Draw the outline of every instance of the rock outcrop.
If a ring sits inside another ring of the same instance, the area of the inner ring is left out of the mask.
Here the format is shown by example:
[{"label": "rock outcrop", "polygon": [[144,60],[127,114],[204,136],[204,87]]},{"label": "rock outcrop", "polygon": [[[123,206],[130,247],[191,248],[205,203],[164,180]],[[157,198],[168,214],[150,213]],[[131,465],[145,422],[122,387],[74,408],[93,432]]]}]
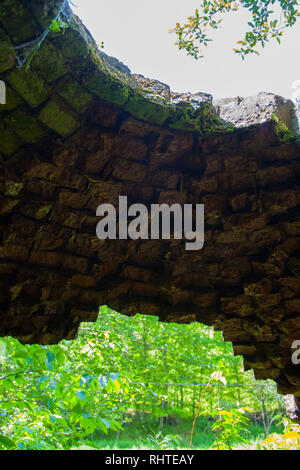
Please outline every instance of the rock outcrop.
[{"label": "rock outcrop", "polygon": [[[62,17],[69,27],[59,33],[49,33],[32,59],[29,70],[19,66],[28,57],[28,51],[61,9],[62,1],[37,1],[3,0],[0,6],[0,75],[7,85],[7,105],[1,106],[0,141],[0,336],[13,335],[25,343],[55,343],[64,338],[75,338],[80,321],[95,321],[99,305],[106,304],[124,314],[157,314],[162,321],[187,322],[199,321],[223,331],[225,340],[232,341],[235,353],[243,355],[246,368],[253,368],[257,378],[270,378],[277,381],[281,392],[300,396],[300,366],[292,363],[292,342],[300,339],[300,149],[296,138],[287,129],[288,122],[279,114],[274,120],[269,117],[286,104],[279,98],[262,124],[253,124],[259,116],[243,121],[235,112],[231,123],[225,122],[231,103],[219,104],[221,117],[209,94],[174,94],[166,85],[129,74],[127,69],[100,53],[88,32],[66,5],[62,11]],[[202,251],[185,251],[184,240],[99,240],[96,236],[96,208],[105,201],[117,205],[119,195],[127,195],[130,203],[139,202],[149,207],[153,203],[203,203],[205,207],[205,243]],[[233,127],[237,124],[252,124],[245,127]],[[285,110],[293,110],[288,102]]]},{"label": "rock outcrop", "polygon": [[244,127],[253,124],[260,124],[269,120],[274,116],[290,130],[296,134],[299,133],[299,124],[294,103],[290,100],[271,93],[262,92],[255,96],[228,98],[215,100],[213,104],[217,107],[220,117],[226,121],[230,122],[237,127]]}]

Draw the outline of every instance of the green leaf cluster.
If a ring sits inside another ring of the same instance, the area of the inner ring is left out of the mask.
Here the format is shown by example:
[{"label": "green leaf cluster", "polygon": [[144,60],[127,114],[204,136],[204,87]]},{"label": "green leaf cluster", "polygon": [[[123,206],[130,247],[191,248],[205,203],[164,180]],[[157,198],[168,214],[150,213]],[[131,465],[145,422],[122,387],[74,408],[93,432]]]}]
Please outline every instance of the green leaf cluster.
[{"label": "green leaf cluster", "polygon": [[176,44],[180,50],[186,51],[188,55],[198,59],[203,57],[201,47],[207,47],[212,40],[208,35],[208,31],[219,29],[223,20],[222,15],[233,12],[243,8],[249,12],[250,20],[248,23],[249,29],[245,33],[243,39],[237,41],[237,47],[233,48],[234,52],[240,55],[243,60],[247,54],[259,54],[257,47],[264,48],[269,40],[275,40],[280,44],[283,32],[295,24],[300,13],[297,8],[299,4],[297,0],[238,0],[234,1],[226,0],[201,0],[199,9],[197,9],[193,15],[189,16],[185,24],[176,23],[176,27],[168,31],[176,34],[177,40]]},{"label": "green leaf cluster", "polygon": [[[191,418],[195,415],[199,399],[210,380],[212,384],[203,397],[201,410],[213,414],[217,404],[220,409],[230,410],[244,405],[260,411],[262,396],[264,400],[263,406],[278,407],[278,397],[275,385],[271,381],[261,384],[255,380],[252,371],[243,372],[242,357],[233,355],[231,343],[224,342],[221,333],[198,323],[186,325],[160,323],[157,317],[139,315],[128,317],[119,314],[104,306],[100,310],[98,320],[93,324],[83,323],[80,328],[78,338],[72,341],[63,340],[59,345],[23,345],[11,337],[0,339],[0,448],[25,449],[70,449],[92,441],[95,433],[116,433],[127,423],[133,420],[143,423],[150,420],[154,423],[162,422],[171,416]],[[162,446],[167,445],[162,437]]]}]

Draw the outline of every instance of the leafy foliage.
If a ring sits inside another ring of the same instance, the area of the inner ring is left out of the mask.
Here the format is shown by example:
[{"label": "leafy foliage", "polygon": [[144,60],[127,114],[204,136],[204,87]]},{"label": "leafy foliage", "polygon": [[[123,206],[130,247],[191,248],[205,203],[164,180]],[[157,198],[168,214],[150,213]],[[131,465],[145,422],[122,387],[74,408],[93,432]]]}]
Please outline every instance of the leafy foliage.
[{"label": "leafy foliage", "polygon": [[[262,409],[261,389],[267,387],[269,391],[263,402],[264,413],[278,409],[280,399],[273,382],[258,383],[251,372],[243,372],[242,357],[233,356],[231,344],[223,341],[221,333],[198,323],[186,325],[160,323],[156,317],[139,315],[133,317],[125,317],[103,306],[95,325],[82,324],[77,339],[73,341],[63,341],[58,345],[45,346],[37,345],[22,345],[13,338],[0,339],[0,448],[23,449],[70,449],[85,444],[93,445],[95,433],[114,433],[118,435],[123,426],[133,421],[143,427],[146,422],[162,429],[170,419],[194,419],[201,396],[201,409],[213,416],[217,403],[219,409],[232,411],[243,406],[251,407],[260,413]],[[170,446],[174,437],[159,436],[156,431],[148,445]]]},{"label": "leafy foliage", "polygon": [[252,411],[248,409],[243,407],[238,409],[234,409],[230,411],[222,410],[213,411],[213,415],[218,418],[214,424],[213,423],[212,429],[215,433],[215,441],[213,444],[213,448],[220,450],[232,450],[233,443],[234,445],[248,442],[243,438],[242,431],[247,432],[247,426],[249,422],[249,418],[245,415],[245,411]]},{"label": "leafy foliage", "polygon": [[160,450],[165,450],[173,448],[174,446],[177,447],[180,443],[181,439],[179,436],[173,435],[167,435],[163,436],[161,431],[157,432],[156,434],[154,430],[150,435],[145,437],[141,442],[141,446],[143,447],[144,446],[149,449]]},{"label": "leafy foliage", "polygon": [[184,24],[177,23],[175,27],[168,32],[175,32],[177,39],[176,44],[180,50],[184,50],[190,55],[196,59],[203,57],[200,48],[202,46],[207,46],[211,40],[208,35],[208,29],[215,30],[219,28],[223,18],[220,18],[223,14],[233,12],[238,10],[242,7],[249,11],[251,19],[248,23],[249,29],[245,34],[242,40],[237,41],[238,47],[232,50],[244,59],[247,54],[259,54],[257,46],[264,48],[266,44],[270,39],[275,40],[280,44],[284,30],[293,26],[300,14],[297,9],[298,4],[298,0],[240,0],[236,1],[218,0],[201,0],[200,5],[200,9],[196,9],[195,13],[188,17],[188,21]]},{"label": "leafy foliage", "polygon": [[68,24],[61,19],[61,15],[64,7],[69,3],[69,0],[64,0],[56,16],[50,24],[36,40],[24,43],[25,44],[18,45],[16,49],[23,49],[25,59],[19,61],[19,66],[26,64],[25,68],[26,72],[30,67],[32,61],[38,52],[43,43],[47,37],[49,33],[53,33],[58,34],[56,33],[64,32],[64,30],[68,28]]},{"label": "leafy foliage", "polygon": [[288,419],[283,419],[284,431],[282,434],[274,433],[266,438],[264,441],[259,444],[259,450],[300,450],[300,425],[292,422]]},{"label": "leafy foliage", "polygon": [[[6,338],[1,340],[1,352],[0,405],[2,437],[0,441],[0,446],[23,449],[35,449],[70,448],[98,429],[105,433],[109,429],[118,430],[120,426],[120,396],[129,391],[127,381],[101,364],[103,358],[100,351],[101,347],[95,336],[86,343],[80,340],[71,345],[66,341],[57,346],[21,345],[16,339]],[[9,436],[10,442],[5,440]]]}]

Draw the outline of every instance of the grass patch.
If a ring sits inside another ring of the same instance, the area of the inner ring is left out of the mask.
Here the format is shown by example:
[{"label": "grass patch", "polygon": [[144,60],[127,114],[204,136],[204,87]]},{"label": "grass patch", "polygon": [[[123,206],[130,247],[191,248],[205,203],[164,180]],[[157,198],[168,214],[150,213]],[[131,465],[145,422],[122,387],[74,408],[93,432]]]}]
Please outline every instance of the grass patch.
[{"label": "grass patch", "polygon": [[[157,441],[158,445],[167,436],[178,436],[180,439],[179,443],[172,445],[172,440],[168,449],[189,449],[190,436],[192,425],[192,419],[182,419],[176,424],[167,424],[163,426],[163,430],[159,425],[154,426],[152,422],[140,423],[134,422],[124,425],[123,430],[118,433],[109,431],[107,435],[95,432],[90,440],[81,444],[77,449],[93,449],[112,450],[145,449],[154,448],[148,444],[148,438],[155,433],[162,431]],[[210,448],[214,441],[214,434],[211,429],[212,421],[206,417],[199,416],[196,423],[193,439],[193,444],[191,449],[198,450],[206,450]],[[247,446],[255,449],[257,442],[262,441],[265,437],[263,426],[251,422],[243,436],[247,441]],[[282,430],[273,426],[270,432],[279,432]],[[155,448],[160,449],[159,445]]]}]

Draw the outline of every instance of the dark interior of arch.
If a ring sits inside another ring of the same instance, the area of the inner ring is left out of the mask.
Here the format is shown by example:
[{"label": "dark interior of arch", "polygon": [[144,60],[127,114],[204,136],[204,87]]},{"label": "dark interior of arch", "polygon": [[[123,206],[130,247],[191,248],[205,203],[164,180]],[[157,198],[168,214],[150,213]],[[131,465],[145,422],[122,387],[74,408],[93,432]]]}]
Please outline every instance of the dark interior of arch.
[{"label": "dark interior of arch", "polygon": [[[61,17],[69,26],[63,31],[49,33],[32,59],[31,54],[39,38],[62,8],[63,1],[28,0],[3,0],[0,5],[0,78],[6,83],[7,101],[0,108],[0,336],[16,336],[23,343],[50,344],[75,337],[80,322],[96,320],[99,306],[104,304],[126,315],[138,313],[159,315],[160,320],[185,323],[199,321],[224,332],[224,339],[232,342],[235,353],[243,355],[246,368],[253,368],[257,378],[276,380],[281,393],[290,393],[300,398],[300,367],[291,362],[292,342],[300,338],[300,145],[291,133],[295,126],[295,112],[292,103],[279,97],[263,94],[256,101],[224,100],[216,106],[209,94],[173,94],[168,86],[130,73],[126,66],[100,53],[88,31],[65,3]],[[205,207],[205,242],[202,250],[187,251],[183,240],[99,240],[96,236],[96,207],[102,203],[118,204],[119,195],[127,195],[129,204],[139,202],[149,207],[153,203],[202,203]],[[232,109],[232,122],[223,120]],[[26,59],[32,62],[26,71]],[[265,107],[258,103],[270,100]]]}]

